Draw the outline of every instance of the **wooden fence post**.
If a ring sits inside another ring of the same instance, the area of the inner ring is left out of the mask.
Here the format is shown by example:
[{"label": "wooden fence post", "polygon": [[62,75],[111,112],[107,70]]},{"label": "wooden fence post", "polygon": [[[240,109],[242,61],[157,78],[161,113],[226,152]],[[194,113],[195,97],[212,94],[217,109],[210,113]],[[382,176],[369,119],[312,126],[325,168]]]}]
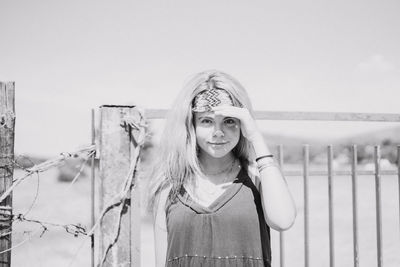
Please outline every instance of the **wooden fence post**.
[{"label": "wooden fence post", "polygon": [[[8,82],[6,83],[0,82],[0,196],[12,185],[14,166],[14,147],[15,125],[15,86],[14,82]],[[0,203],[1,208],[0,211],[0,264],[1,267],[11,266],[11,250],[10,250],[12,243],[11,236],[12,226],[12,191],[9,196]]]},{"label": "wooden fence post", "polygon": [[[102,210],[109,205],[115,195],[121,192],[125,185],[136,144],[133,141],[132,131],[124,127],[124,121],[126,117],[139,121],[140,117],[138,110],[131,106],[100,106],[101,117],[100,126],[100,145],[99,149],[100,159],[99,174],[100,178],[99,191],[100,196],[99,201],[99,208]],[[131,195],[123,205],[115,206],[109,210],[103,219],[100,227],[99,238],[99,266],[140,266],[140,213],[138,191],[134,186]],[[134,178],[133,183],[137,183]]]}]

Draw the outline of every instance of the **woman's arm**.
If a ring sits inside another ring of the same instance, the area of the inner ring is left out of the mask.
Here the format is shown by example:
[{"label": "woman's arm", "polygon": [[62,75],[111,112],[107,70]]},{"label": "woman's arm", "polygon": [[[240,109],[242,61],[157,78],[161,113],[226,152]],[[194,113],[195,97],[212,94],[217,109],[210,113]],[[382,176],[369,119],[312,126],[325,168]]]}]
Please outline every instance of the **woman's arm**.
[{"label": "woman's arm", "polygon": [[[291,195],[286,182],[279,167],[275,164],[273,164],[273,159],[268,157],[258,160],[257,165],[260,166],[267,166],[264,168],[260,168],[260,176],[261,188],[260,192],[266,221],[271,228],[278,231],[283,231],[289,229],[294,223],[297,213],[294,201]],[[271,154],[261,134],[259,134],[253,138],[252,142],[257,157]]]},{"label": "woman's arm", "polygon": [[[271,158],[262,158],[257,163],[260,168],[261,194],[265,219],[270,227],[278,231],[283,231],[289,228],[293,225],[296,215],[296,211],[295,204],[289,190],[286,182],[279,168],[276,166],[271,165]],[[271,154],[254,120],[247,109],[230,106],[220,106],[212,108],[216,115],[228,116],[238,118],[240,121],[240,125],[243,136],[252,144],[257,158],[258,157]],[[264,164],[265,168],[261,168]]]},{"label": "woman's arm", "polygon": [[167,234],[166,217],[165,206],[169,194],[170,186],[162,191],[158,197],[157,203],[155,207],[154,218],[154,235],[155,253],[155,257],[156,267],[164,267],[166,262],[167,244]]}]

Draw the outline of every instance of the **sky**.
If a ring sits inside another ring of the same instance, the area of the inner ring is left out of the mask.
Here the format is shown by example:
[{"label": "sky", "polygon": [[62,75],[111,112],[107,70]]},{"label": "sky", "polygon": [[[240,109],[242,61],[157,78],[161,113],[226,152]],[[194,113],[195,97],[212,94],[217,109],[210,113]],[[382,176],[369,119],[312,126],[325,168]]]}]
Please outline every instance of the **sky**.
[{"label": "sky", "polygon": [[[400,79],[400,2],[395,0],[333,1],[291,1],[185,0],[142,1],[124,0],[109,1],[101,0],[71,1],[49,0],[34,1],[22,0],[0,0],[0,81],[16,81],[16,152],[20,154],[55,155],[63,151],[71,151],[81,145],[90,143],[90,112],[103,104],[133,104],[146,108],[169,108],[184,82],[190,75],[208,69],[218,69],[233,75],[245,86],[256,110],[391,113],[399,113]],[[320,138],[337,138],[370,130],[375,127],[393,127],[394,124],[352,123],[304,123],[287,122],[261,122],[263,130],[280,134]]]}]

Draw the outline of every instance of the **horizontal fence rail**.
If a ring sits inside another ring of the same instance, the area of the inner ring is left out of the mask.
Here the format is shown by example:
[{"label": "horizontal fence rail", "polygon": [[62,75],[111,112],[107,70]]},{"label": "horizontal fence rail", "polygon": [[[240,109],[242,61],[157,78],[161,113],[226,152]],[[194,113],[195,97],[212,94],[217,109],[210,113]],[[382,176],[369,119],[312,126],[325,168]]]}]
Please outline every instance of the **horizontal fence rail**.
[{"label": "horizontal fence rail", "polygon": [[[375,177],[375,183],[374,187],[375,195],[376,239],[377,258],[376,266],[380,267],[384,266],[383,254],[382,225],[382,197],[381,186],[382,176],[397,176],[398,190],[399,219],[400,217],[400,145],[397,146],[397,168],[381,170],[381,149],[379,145],[374,145],[373,161],[373,169],[360,170],[357,158],[357,145],[352,145],[349,154],[349,170],[335,170],[333,148],[332,144],[326,147],[326,163],[321,163],[326,165],[327,170],[312,170],[310,159],[310,145],[304,144],[302,150],[302,169],[287,170],[288,165],[284,164],[283,157],[284,153],[282,144],[277,146],[277,159],[285,176],[295,176],[303,178],[304,223],[304,266],[307,267],[310,265],[309,207],[309,177],[316,176],[322,176],[327,177],[327,184],[329,220],[329,267],[335,267],[335,261],[334,189],[334,181],[336,176],[347,176],[351,177],[351,191],[353,246],[353,267],[359,267],[360,262],[359,249],[359,226],[358,215],[359,211],[358,194],[358,176],[371,176]],[[331,121],[388,122],[400,122],[400,114],[352,113],[308,112],[255,111],[255,118],[258,120],[278,120]],[[147,119],[165,119],[168,110],[158,109],[150,109],[145,111]],[[280,267],[285,267],[285,237],[284,232],[280,232],[279,236],[280,262]]]},{"label": "horizontal fence rail", "polygon": [[[376,122],[400,122],[400,114],[382,113],[348,113],[326,112],[300,112],[292,111],[294,112],[278,111],[255,111],[254,113],[256,120],[304,120],[308,121],[312,120],[317,121],[353,121]],[[168,111],[167,109],[149,109],[145,110],[147,119],[161,119],[165,118]]]}]

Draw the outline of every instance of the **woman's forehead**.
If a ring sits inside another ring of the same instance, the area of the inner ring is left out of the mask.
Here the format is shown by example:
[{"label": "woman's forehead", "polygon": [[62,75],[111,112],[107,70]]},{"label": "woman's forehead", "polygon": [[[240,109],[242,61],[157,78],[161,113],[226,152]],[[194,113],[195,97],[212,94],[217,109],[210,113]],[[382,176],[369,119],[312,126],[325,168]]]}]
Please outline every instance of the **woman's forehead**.
[{"label": "woman's forehead", "polygon": [[215,113],[212,111],[207,111],[203,112],[194,112],[195,116],[195,118],[208,117],[213,117],[211,118],[215,117]]}]

